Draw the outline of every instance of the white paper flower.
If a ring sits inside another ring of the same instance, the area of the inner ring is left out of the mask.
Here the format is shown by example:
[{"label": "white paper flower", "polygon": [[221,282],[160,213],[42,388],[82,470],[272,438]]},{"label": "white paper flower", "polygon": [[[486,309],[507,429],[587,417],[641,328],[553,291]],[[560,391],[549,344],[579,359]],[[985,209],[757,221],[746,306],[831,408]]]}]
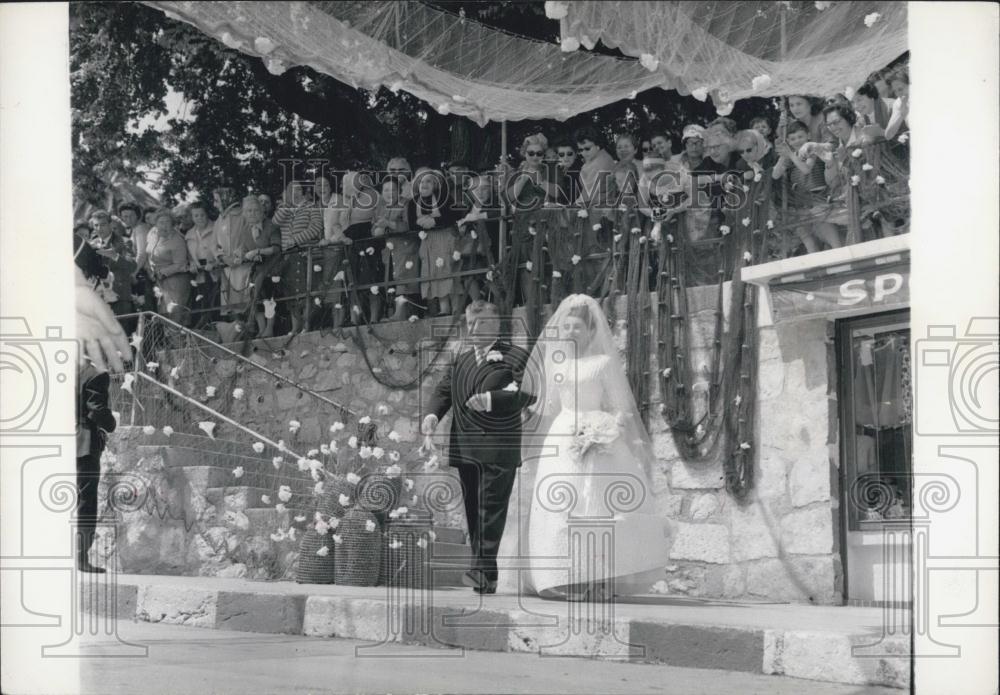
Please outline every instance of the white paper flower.
[{"label": "white paper flower", "polygon": [[530,261],[526,261],[525,266],[526,270],[530,272],[533,270],[533,265],[532,261],[528,260]]},{"label": "white paper flower", "polygon": [[577,216],[582,219],[587,218],[589,215],[588,211],[582,208],[577,212]]},{"label": "white paper flower", "polygon": [[326,468],[323,462],[316,459],[306,459],[307,467],[310,471],[322,471]]},{"label": "white paper flower", "polygon": [[852,175],[850,179],[851,186],[855,186],[859,185],[860,181],[860,176],[856,175]]},{"label": "white paper flower", "polygon": [[360,447],[359,451],[359,455],[361,459],[365,459],[371,458],[372,454],[372,450],[369,446],[365,445]]},{"label": "white paper flower", "polygon": [[747,263],[751,262],[752,261],[752,257],[751,253],[748,251],[743,253],[743,260]]},{"label": "white paper flower", "polygon": [[153,290],[154,296],[158,299],[162,298],[163,294],[163,293],[160,287],[154,285]]},{"label": "white paper flower", "polygon": [[163,434],[168,437],[170,436],[174,433],[174,429],[170,426],[169,425],[165,425],[162,429]]},{"label": "white paper flower", "polygon": [[315,299],[314,297],[313,303],[318,307],[322,306],[322,301],[320,297],[316,297]]},{"label": "white paper flower", "polygon": [[537,231],[534,226],[529,225],[528,227],[528,231],[531,236],[535,236],[537,233]]},{"label": "white paper flower", "polygon": [[386,468],[385,472],[387,477],[391,478],[395,478],[401,476],[402,470],[400,466],[395,464]]},{"label": "white paper flower", "polygon": [[665,378],[669,378],[672,372],[672,368],[665,368],[662,372],[663,377]]},{"label": "white paper flower", "polygon": [[816,10],[822,11],[829,8],[833,3],[830,1],[826,1],[816,0],[814,3]]},{"label": "white paper flower", "polygon": [[403,480],[404,486],[404,490],[409,491],[413,489],[415,485],[415,483],[411,478],[407,478]]},{"label": "white paper flower", "polygon": [[774,229],[774,224],[773,220],[769,219],[766,221],[766,225],[767,229]]},{"label": "white paper flower", "polygon": [[402,547],[402,543],[398,540],[394,539],[389,543],[388,547],[391,549],[397,549],[401,547]]},{"label": "white paper flower", "polygon": [[287,508],[286,508],[285,504],[284,504],[280,502],[275,505],[275,510],[279,512],[285,512]]},{"label": "white paper flower", "polygon": [[723,102],[716,107],[716,114],[723,117],[728,116],[732,113],[734,106],[735,105],[731,102]]},{"label": "white paper flower", "polygon": [[897,139],[900,143],[904,144],[908,141],[909,137],[909,133],[904,133],[899,135]]},{"label": "white paper flower", "polygon": [[360,478],[357,474],[353,472],[349,472],[346,476],[346,480],[349,484],[354,485],[360,482]]},{"label": "white paper flower", "polygon": [[324,486],[323,482],[317,482],[314,486],[314,494],[318,495],[323,493],[324,491]]},{"label": "white paper flower", "polygon": [[388,453],[388,457],[390,460],[395,462],[400,460],[401,456],[399,452],[397,451],[391,451]]},{"label": "white paper flower", "polygon": [[345,423],[338,421],[332,424],[329,428],[330,433],[335,433],[345,428]]},{"label": "white paper flower", "polygon": [[697,100],[701,102],[705,102],[708,97],[708,90],[705,88],[697,88],[691,92],[691,96]]},{"label": "white paper flower", "polygon": [[438,469],[440,464],[438,455],[432,455],[424,464],[424,469],[427,473]]},{"label": "white paper flower", "polygon": [[879,185],[883,185],[887,182],[886,181],[883,176],[879,175],[875,177],[875,183]]},{"label": "white paper flower", "polygon": [[597,223],[592,226],[593,231],[601,231],[602,227],[601,223]]},{"label": "white paper flower", "polygon": [[768,74],[763,74],[753,78],[752,83],[752,89],[755,91],[759,91],[770,87],[772,83],[772,79]]},{"label": "white paper flower", "polygon": [[502,390],[516,393],[519,389],[519,384],[515,381],[513,381]]},{"label": "white paper flower", "polygon": [[727,225],[720,225],[719,230],[722,235],[728,235],[731,231],[730,227]]},{"label": "white paper flower", "polygon": [[155,434],[156,429],[153,425],[147,425],[142,428],[143,432],[146,436]]},{"label": "white paper flower", "polygon": [[407,269],[412,269],[414,264],[412,260],[408,260],[404,263],[404,267]]},{"label": "white paper flower", "polygon": [[376,527],[376,523],[373,521],[369,519],[370,520],[366,520],[366,530],[367,532],[371,532],[375,531]]},{"label": "white paper flower", "polygon": [[750,227],[751,219],[747,217],[741,220],[742,225],[746,227]]},{"label": "white paper flower", "polygon": [[416,545],[419,547],[423,549],[427,547],[427,541],[425,538],[421,538],[417,540]]},{"label": "white paper flower", "polygon": [[561,39],[560,45],[562,52],[572,52],[578,50],[580,46],[579,40],[574,37],[566,37]]},{"label": "white paper flower", "polygon": [[493,280],[493,274],[492,269],[485,274],[486,281],[492,282]]},{"label": "white paper flower", "polygon": [[301,427],[301,423],[295,419],[289,421],[289,431],[294,434],[298,432]]},{"label": "white paper flower", "polygon": [[457,250],[453,252],[452,257],[454,261],[457,261],[461,260],[461,253]]},{"label": "white paper flower", "polygon": [[387,435],[388,439],[393,442],[400,442],[400,437],[399,433],[394,430]]},{"label": "white paper flower", "polygon": [[748,450],[752,447],[751,446],[748,442],[742,442],[740,445],[740,449],[743,450]]},{"label": "white paper flower", "polygon": [[151,373],[156,371],[159,367],[159,363],[154,361],[150,362],[147,362],[146,369],[151,372]]},{"label": "white paper flower", "polygon": [[658,68],[659,62],[657,58],[651,54],[645,53],[640,55],[640,64],[651,72],[655,71]]},{"label": "white paper flower", "polygon": [[408,321],[412,323],[417,321],[418,319],[419,318],[415,315],[411,315],[408,319]]},{"label": "white paper flower", "polygon": [[862,170],[866,171],[870,171],[874,169],[873,165],[870,165],[872,164],[865,162],[862,166]]},{"label": "white paper flower", "polygon": [[265,494],[261,496],[261,500],[264,504],[269,505],[271,504],[271,499],[269,495]]},{"label": "white paper flower", "polygon": [[553,279],[554,278],[561,278],[562,276],[561,272],[556,270],[554,270],[552,274]]},{"label": "white paper flower", "polygon": [[238,479],[243,477],[245,473],[245,470],[243,466],[237,466],[232,472],[234,477]]},{"label": "white paper flower", "polygon": [[340,494],[338,497],[338,501],[340,505],[345,507],[350,504],[350,497],[344,494]]},{"label": "white paper flower", "polygon": [[288,451],[287,446],[284,441],[283,439],[279,439],[278,443],[278,447],[279,451],[283,451],[284,452]]},{"label": "white paper flower", "polygon": [[324,557],[329,554],[329,547],[327,546],[323,546],[316,551],[316,555]]},{"label": "white paper flower", "polygon": [[279,542],[285,539],[286,535],[283,531],[280,531],[275,533],[271,533],[270,536],[271,540],[275,542]]},{"label": "white paper flower", "polygon": [[263,453],[265,446],[262,442],[254,442],[252,446],[253,450],[257,453]]},{"label": "white paper flower", "polygon": [[198,427],[204,431],[209,437],[214,439],[214,430],[216,426],[216,423],[208,421],[202,421],[198,423]]},{"label": "white paper flower", "polygon": [[435,263],[436,267],[441,268],[444,266],[444,259],[440,257],[436,258]]},{"label": "white paper flower", "polygon": [[486,356],[486,362],[501,362],[503,359],[503,355],[500,351],[494,350],[490,350]]},{"label": "white paper flower", "polygon": [[566,2],[546,1],[544,4],[545,13],[547,18],[555,20],[559,20],[565,18],[568,13],[568,6]]},{"label": "white paper flower", "polygon": [[206,396],[211,398],[215,396],[218,389],[214,386],[206,386]]},{"label": "white paper flower", "polygon": [[864,17],[864,23],[866,27],[871,28],[875,23],[879,21],[882,15],[878,12],[874,12],[869,14]]},{"label": "white paper flower", "polygon": [[426,240],[427,236],[427,232],[423,230],[422,230],[418,232],[418,237],[422,240]]},{"label": "white paper flower", "polygon": [[385,454],[385,450],[381,447],[377,446],[372,448],[372,457],[376,460],[381,460]]},{"label": "white paper flower", "polygon": [[287,485],[281,485],[279,488],[278,495],[279,499],[283,502],[287,502],[291,499],[292,495],[291,488]]},{"label": "white paper flower", "polygon": [[860,148],[855,148],[855,149],[851,151],[851,156],[854,158],[860,158],[863,154],[863,150]]}]

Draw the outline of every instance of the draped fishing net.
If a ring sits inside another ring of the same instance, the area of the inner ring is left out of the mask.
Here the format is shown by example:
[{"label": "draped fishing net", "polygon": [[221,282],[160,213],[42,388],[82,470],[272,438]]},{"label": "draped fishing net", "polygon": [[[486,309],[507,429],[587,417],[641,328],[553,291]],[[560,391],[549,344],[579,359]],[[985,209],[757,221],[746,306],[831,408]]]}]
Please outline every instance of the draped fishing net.
[{"label": "draped fishing net", "polygon": [[684,94],[709,94],[719,108],[744,97],[796,94],[828,95],[859,86],[871,72],[885,66],[907,50],[907,10],[904,2],[646,2],[572,2],[546,2],[547,16],[560,20],[562,41],[589,47],[598,41],[639,59],[643,65],[664,75],[669,85]]},{"label": "draped fishing net", "polygon": [[[546,3],[550,18],[562,17],[562,45],[520,37],[416,2],[150,2],[146,3],[249,55],[260,57],[275,75],[302,64],[356,87],[402,89],[426,101],[439,112],[465,116],[482,125],[491,120],[566,119],[652,88],[676,89],[702,98],[709,93],[722,109],[741,97],[799,93],[824,95],[860,85],[871,71],[883,67],[906,50],[906,3],[880,2],[815,3],[811,2],[586,2]],[[616,58],[578,50],[579,45],[590,48],[598,40],[642,60]]]}]

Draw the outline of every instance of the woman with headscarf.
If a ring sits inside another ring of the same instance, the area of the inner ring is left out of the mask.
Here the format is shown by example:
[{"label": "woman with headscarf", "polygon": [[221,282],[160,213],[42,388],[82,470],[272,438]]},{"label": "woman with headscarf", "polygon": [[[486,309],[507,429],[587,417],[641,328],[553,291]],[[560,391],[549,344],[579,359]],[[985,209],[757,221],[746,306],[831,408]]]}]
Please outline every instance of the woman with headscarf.
[{"label": "woman with headscarf", "polygon": [[422,276],[429,279],[420,286],[424,300],[437,305],[436,315],[444,316],[452,314],[450,297],[453,290],[453,279],[449,276],[457,269],[460,259],[455,259],[457,237],[455,228],[456,216],[442,172],[422,169],[415,174],[413,185],[413,198],[407,204],[407,218],[410,229],[417,230],[421,239],[420,254]]},{"label": "woman with headscarf", "polygon": [[277,267],[280,263],[281,233],[280,229],[272,220],[267,219],[259,197],[251,194],[242,199],[243,216],[249,228],[253,246],[245,253],[245,260],[253,265],[253,284],[257,291],[258,299],[255,313],[258,337],[272,337],[274,333],[275,301],[278,284],[271,278],[276,276]]},{"label": "woman with headscarf", "polygon": [[[382,260],[382,253],[385,243],[383,238],[372,238],[372,224],[378,199],[369,176],[359,171],[349,171],[344,174],[340,194],[332,194],[324,213],[324,239],[322,245],[336,245],[331,251],[335,255],[325,262],[339,267],[338,272],[343,269],[342,255],[338,260],[336,252],[348,244],[347,255],[352,278],[346,278],[364,299],[360,299],[358,304],[352,304],[351,321],[361,323],[366,315],[372,323],[381,321],[383,297],[386,287],[357,287],[383,282],[385,278],[385,269]],[[343,298],[337,303],[341,303],[347,299]]]},{"label": "woman with headscarf", "polygon": [[192,277],[190,272],[186,239],[176,227],[172,212],[162,209],[155,217],[155,227],[148,233],[146,253],[153,278],[160,291],[159,298],[160,312],[181,325],[187,325],[188,305]]},{"label": "woman with headscarf", "polygon": [[303,183],[293,181],[286,186],[282,201],[274,213],[273,222],[279,226],[282,257],[280,280],[283,297],[295,297],[288,300],[287,306],[291,322],[291,333],[301,332],[309,305],[308,299],[297,295],[305,295],[308,289],[309,257],[307,247],[323,237],[323,211],[315,206]]},{"label": "woman with headscarf", "polygon": [[216,254],[224,265],[222,276],[222,315],[231,315],[240,313],[244,310],[250,288],[252,267],[245,262],[245,253],[253,246],[247,225],[242,215],[242,208],[234,189],[227,187],[220,187],[213,192],[214,202],[220,213],[215,223],[215,230],[217,249]]}]

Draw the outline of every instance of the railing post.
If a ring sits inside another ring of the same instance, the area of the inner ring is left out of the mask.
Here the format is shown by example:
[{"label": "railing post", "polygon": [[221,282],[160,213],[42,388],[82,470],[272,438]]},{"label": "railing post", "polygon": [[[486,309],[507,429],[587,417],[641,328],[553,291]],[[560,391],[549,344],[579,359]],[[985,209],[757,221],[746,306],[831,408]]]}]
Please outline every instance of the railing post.
[{"label": "railing post", "polygon": [[312,252],[313,248],[311,246],[306,249],[307,280],[306,285],[306,300],[303,312],[303,331],[307,333],[310,329],[311,308],[313,299],[312,294],[313,264]]},{"label": "railing post", "polygon": [[[143,357],[142,345],[141,342],[137,348],[135,357],[133,361],[133,381],[132,402],[129,426],[135,426],[136,411],[137,391],[139,387],[139,374],[144,367],[142,363]],[[139,314],[136,332],[140,339],[144,336],[145,330],[145,326],[146,312],[140,312]]]}]

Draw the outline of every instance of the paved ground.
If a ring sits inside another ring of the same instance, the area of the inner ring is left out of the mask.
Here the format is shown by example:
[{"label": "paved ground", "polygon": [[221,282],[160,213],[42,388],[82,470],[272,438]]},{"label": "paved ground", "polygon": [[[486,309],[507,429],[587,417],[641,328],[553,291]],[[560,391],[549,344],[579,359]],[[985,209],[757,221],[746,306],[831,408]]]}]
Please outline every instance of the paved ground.
[{"label": "paved ground", "polygon": [[[830,684],[782,677],[570,658],[455,650],[451,652],[436,649],[433,658],[398,643],[379,647],[376,656],[358,655],[356,649],[368,643],[358,641],[230,632],[119,620],[118,633],[122,639],[150,647],[147,658],[94,658],[81,660],[81,693],[99,695],[213,694],[390,692],[533,693],[613,693],[754,694],[823,695],[864,693],[898,695],[899,690]],[[116,645],[112,637],[85,637],[88,655],[107,653]]]}]

